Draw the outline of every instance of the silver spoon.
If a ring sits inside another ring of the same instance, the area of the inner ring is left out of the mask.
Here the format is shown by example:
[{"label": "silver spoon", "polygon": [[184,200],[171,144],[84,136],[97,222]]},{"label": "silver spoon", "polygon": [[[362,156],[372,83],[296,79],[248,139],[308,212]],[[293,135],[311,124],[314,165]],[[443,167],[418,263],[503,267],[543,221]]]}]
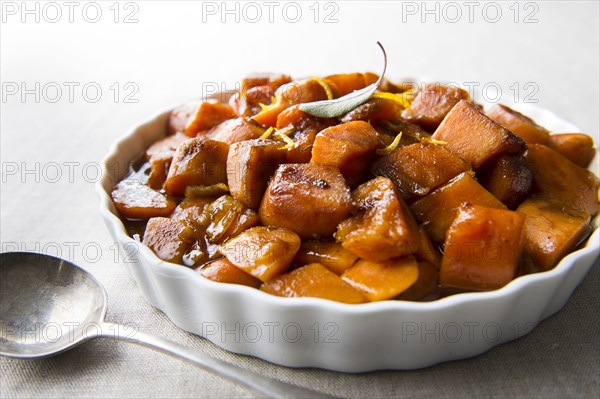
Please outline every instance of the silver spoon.
[{"label": "silver spoon", "polygon": [[17,358],[39,358],[58,354],[92,338],[100,337],[115,338],[143,345],[187,360],[269,397],[326,398],[330,396],[263,376],[211,357],[171,341],[139,332],[128,335],[124,326],[104,321],[107,307],[107,295],[100,283],[89,273],[70,262],[46,255],[22,252],[0,253],[0,355]]}]

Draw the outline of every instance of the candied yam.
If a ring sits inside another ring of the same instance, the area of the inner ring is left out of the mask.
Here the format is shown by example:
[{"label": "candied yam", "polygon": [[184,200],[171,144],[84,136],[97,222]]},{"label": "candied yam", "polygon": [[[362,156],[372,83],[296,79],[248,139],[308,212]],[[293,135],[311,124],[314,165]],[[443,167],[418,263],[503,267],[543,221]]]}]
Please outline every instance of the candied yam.
[{"label": "candied yam", "polygon": [[209,263],[200,268],[199,271],[202,276],[208,279],[216,282],[234,284],[243,285],[258,289],[262,283],[260,280],[245,272],[231,263],[230,261],[224,258]]},{"label": "candied yam", "polygon": [[215,200],[212,198],[185,198],[174,210],[171,216],[172,219],[180,221],[189,226],[194,230],[197,236],[202,236],[205,232],[209,222],[208,213],[204,210]]},{"label": "candied yam", "polygon": [[397,300],[420,301],[427,298],[428,296],[437,294],[439,282],[439,271],[437,267],[430,263],[425,261],[418,261],[418,277],[416,282],[396,298]]},{"label": "candied yam", "polygon": [[341,277],[345,281],[365,295],[369,301],[380,301],[394,298],[409,288],[417,281],[419,273],[419,268],[416,260],[412,255],[381,261],[371,261],[360,259],[356,262],[354,266],[343,273]]},{"label": "candied yam", "polygon": [[397,193],[393,184],[388,178],[378,177],[359,186],[352,194],[353,201],[358,208],[352,217],[340,223],[335,236],[337,240],[341,242],[343,247],[351,251],[363,259],[374,261],[383,261],[395,257],[416,252],[418,248],[419,239],[417,226],[411,214],[403,200]]},{"label": "candied yam", "polygon": [[536,265],[542,270],[549,270],[556,266],[561,259],[573,250],[585,236],[589,229],[590,216],[583,211],[578,210],[559,200],[549,197],[536,196],[525,200],[516,210],[526,215],[524,231],[525,250],[531,257]]},{"label": "candied yam", "polygon": [[149,146],[145,153],[146,157],[146,160],[150,160],[154,158],[167,159],[172,158],[177,148],[184,142],[191,138],[180,132],[178,132],[173,134],[169,135],[158,141]]},{"label": "candied yam", "polygon": [[256,72],[248,75],[242,79],[241,84],[241,91],[244,92],[252,88],[260,86],[267,86],[276,89],[282,85],[288,83],[292,81],[291,77],[288,75],[278,73],[260,72]]},{"label": "candied yam", "polygon": [[237,143],[231,145],[227,160],[227,179],[229,188],[232,196],[251,209],[257,210],[259,206],[270,179],[281,162],[285,161],[285,152],[280,149],[281,143],[268,140],[250,140]]},{"label": "candied yam", "polygon": [[291,230],[273,227],[257,226],[246,230],[237,236],[229,240],[219,247],[219,252],[223,255],[234,265],[264,282],[271,280],[278,275],[287,271],[300,246],[300,238]]},{"label": "candied yam", "polygon": [[206,133],[206,137],[216,141],[231,144],[247,140],[257,139],[264,133],[265,129],[261,127],[251,120],[244,118],[237,118],[233,119],[227,120],[215,126]]},{"label": "candied yam", "polygon": [[149,187],[134,180],[123,180],[112,190],[111,195],[114,204],[120,215],[129,219],[139,219],[146,220],[155,217],[166,217],[170,216],[176,206],[175,202],[164,195],[156,191]]},{"label": "candied yam", "polygon": [[310,162],[320,164],[329,164],[337,166],[340,171],[350,186],[355,186],[361,182],[368,171],[368,165],[375,155],[375,151],[381,146],[381,140],[378,133],[370,124],[360,121],[355,121],[341,124],[326,128],[317,134],[312,149],[312,156]]},{"label": "candied yam", "polygon": [[226,120],[237,117],[233,110],[228,104],[224,104],[214,100],[208,100],[200,103],[188,119],[185,127],[183,131],[187,136],[194,137],[199,133],[219,124]]},{"label": "candied yam", "polygon": [[447,183],[411,205],[410,208],[418,222],[424,227],[434,241],[439,242],[443,242],[447,229],[449,228],[457,214],[458,207],[465,202],[495,208],[505,208],[505,205],[496,198],[484,188],[473,178],[469,172],[464,172]]},{"label": "candied yam", "polygon": [[194,233],[191,228],[179,221],[168,218],[160,217],[156,217],[149,220],[144,234],[143,243],[149,247],[160,259],[168,262],[183,263],[182,258],[184,254],[193,244],[195,240]]},{"label": "candied yam", "polygon": [[285,297],[313,297],[326,299],[344,303],[356,304],[366,302],[365,297],[359,292],[335,274],[322,265],[317,263],[312,263],[277,277],[261,286],[261,290],[273,295]]},{"label": "candied yam", "polygon": [[235,93],[230,99],[229,104],[237,115],[240,117],[251,117],[259,113],[262,109],[261,104],[266,105],[270,104],[272,96],[274,95],[275,89],[268,85],[253,87],[244,92]]},{"label": "candied yam", "polygon": [[489,160],[503,154],[513,154],[521,152],[525,149],[525,143],[517,136],[501,126],[480,112],[476,106],[462,99],[446,116],[433,135],[433,139],[447,142],[446,148],[455,153],[464,160],[470,163],[473,168],[478,168]]},{"label": "candied yam", "polygon": [[562,155],[574,163],[584,168],[588,167],[590,163],[596,155],[596,150],[594,147],[594,143],[591,137],[585,134],[577,133],[564,133],[549,136],[546,145]]},{"label": "candied yam", "polygon": [[462,172],[470,170],[470,165],[441,145],[429,143],[416,143],[398,149],[374,162],[371,168],[373,174],[389,178],[397,187],[404,199],[411,200],[427,194],[432,190],[445,183]]},{"label": "candied yam", "polygon": [[324,79],[325,82],[330,85],[331,89],[335,94],[335,97],[341,97],[346,95],[354,91],[359,90],[372,83],[366,83],[364,74],[360,73],[348,73],[346,74],[338,74],[326,76]]},{"label": "candied yam", "polygon": [[440,124],[444,118],[457,103],[462,100],[469,100],[469,94],[465,90],[451,86],[447,86],[437,83],[430,83],[423,88],[418,90],[411,104],[411,108],[403,111],[402,115],[404,119],[412,123],[419,125],[425,129],[431,131],[436,129]]},{"label": "candied yam", "polygon": [[229,147],[228,145],[219,141],[209,140],[202,138],[195,138],[185,142],[178,147],[173,158],[164,186],[165,191],[170,195],[181,197],[184,195],[186,187],[200,185],[208,186],[227,182],[226,167],[226,163]]},{"label": "candied yam", "polygon": [[338,169],[332,165],[310,164],[285,164],[279,166],[266,191],[259,210],[260,219],[263,225],[287,228],[293,231],[304,239],[317,238],[331,235],[336,229],[337,225],[349,215],[352,207],[350,191]]},{"label": "candied yam", "polygon": [[522,234],[526,215],[513,211],[466,204],[460,207],[456,218],[448,230],[444,247],[440,273],[440,282],[442,286],[472,290],[487,290],[500,288],[513,280],[516,274],[523,245]]},{"label": "candied yam", "polygon": [[183,133],[188,123],[188,120],[196,113],[200,103],[199,101],[193,101],[181,105],[175,108],[170,112],[169,117],[167,124],[167,129],[168,133],[173,134],[178,133]]},{"label": "candied yam", "polygon": [[358,106],[352,110],[339,117],[340,122],[344,123],[354,121],[364,121],[369,123],[375,125],[382,121],[393,121],[400,120],[402,117],[403,106],[398,102],[392,99],[377,97],[372,97],[364,103]]},{"label": "candied yam", "polygon": [[517,156],[511,155],[503,155],[491,161],[481,170],[478,173],[479,180],[484,187],[510,209],[514,209],[527,195],[530,191],[532,186],[533,176],[526,159],[521,155]]},{"label": "candied yam", "polygon": [[206,237],[209,242],[213,244],[221,243],[228,239],[237,235],[246,230],[259,224],[259,219],[257,213],[246,207],[230,195],[225,195],[220,197],[210,204],[206,210],[209,219],[209,223],[206,229]]},{"label": "candied yam", "polygon": [[547,146],[539,144],[531,144],[525,155],[533,174],[533,180],[535,189],[553,196],[576,208],[583,210],[592,216],[598,212],[598,178],[591,172],[575,164]]},{"label": "candied yam", "polygon": [[317,80],[311,79],[295,81],[282,85],[275,91],[275,102],[266,107],[257,114],[252,117],[253,120],[264,126],[275,126],[280,113],[289,107],[296,104],[304,103],[323,100],[327,100],[327,94],[325,90]]},{"label": "candied yam", "polygon": [[439,251],[434,245],[429,235],[422,225],[418,227],[419,233],[419,243],[417,252],[413,255],[420,261],[424,261],[428,263],[433,265],[439,269],[441,260]]},{"label": "candied yam", "polygon": [[518,136],[527,144],[539,143],[542,144],[546,143],[549,136],[548,130],[538,125],[530,118],[502,104],[496,104],[486,113],[491,119]]},{"label": "candied yam", "polygon": [[323,265],[336,274],[341,274],[355,263],[358,258],[354,253],[347,249],[337,242],[311,241],[305,241],[301,246],[294,261],[297,265],[301,266],[313,263],[318,263]]},{"label": "candied yam", "polygon": [[147,185],[152,188],[158,190],[162,189],[167,177],[169,167],[173,157],[166,159],[158,157],[153,157],[149,160],[150,172],[147,181]]}]

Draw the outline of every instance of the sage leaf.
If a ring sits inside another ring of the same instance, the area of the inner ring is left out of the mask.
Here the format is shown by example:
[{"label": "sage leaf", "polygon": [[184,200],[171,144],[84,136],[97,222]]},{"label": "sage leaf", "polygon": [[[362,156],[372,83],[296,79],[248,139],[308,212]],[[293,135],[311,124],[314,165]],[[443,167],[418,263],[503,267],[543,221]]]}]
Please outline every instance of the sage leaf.
[{"label": "sage leaf", "polygon": [[366,102],[376,91],[382,83],[387,67],[387,55],[384,48],[380,42],[376,42],[382,51],[384,59],[384,65],[383,70],[376,82],[362,89],[355,91],[337,99],[311,102],[299,104],[299,109],[302,111],[314,116],[328,118],[337,117],[344,114],[362,104]]}]

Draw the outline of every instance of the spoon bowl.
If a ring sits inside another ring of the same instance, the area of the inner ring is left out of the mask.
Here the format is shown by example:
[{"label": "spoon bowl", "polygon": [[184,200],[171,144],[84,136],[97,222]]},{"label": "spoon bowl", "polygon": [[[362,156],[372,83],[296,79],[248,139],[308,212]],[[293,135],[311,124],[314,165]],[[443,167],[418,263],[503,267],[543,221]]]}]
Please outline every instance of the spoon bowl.
[{"label": "spoon bowl", "polygon": [[39,358],[61,353],[87,340],[98,337],[109,337],[143,345],[187,360],[269,397],[286,397],[325,398],[330,396],[283,382],[249,371],[173,342],[137,331],[125,334],[128,328],[104,321],[107,305],[107,295],[100,283],[90,274],[83,269],[65,260],[41,254],[22,252],[0,253],[0,355],[15,358]]}]

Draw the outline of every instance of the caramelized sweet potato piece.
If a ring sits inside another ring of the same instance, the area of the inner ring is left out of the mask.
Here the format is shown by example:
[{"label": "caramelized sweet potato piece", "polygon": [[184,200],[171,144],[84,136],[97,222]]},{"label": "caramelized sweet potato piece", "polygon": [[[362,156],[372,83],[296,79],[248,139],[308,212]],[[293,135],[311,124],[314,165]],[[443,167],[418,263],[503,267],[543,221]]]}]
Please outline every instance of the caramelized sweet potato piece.
[{"label": "caramelized sweet potato piece", "polygon": [[358,258],[354,253],[345,248],[340,244],[335,242],[313,241],[305,241],[301,246],[294,261],[297,265],[301,266],[313,263],[318,263],[323,265],[333,272],[339,275],[352,266]]},{"label": "caramelized sweet potato piece", "polygon": [[525,158],[521,155],[517,156],[513,155],[503,155],[489,162],[478,174],[481,184],[491,193],[509,208],[514,209],[527,195],[531,191],[533,177],[532,173]]},{"label": "caramelized sweet potato piece", "polygon": [[289,131],[288,135],[294,142],[294,148],[288,149],[286,157],[286,163],[306,163],[310,161],[311,157],[311,150],[317,134],[325,128],[335,123],[334,119],[319,118],[301,111],[297,105],[288,108],[279,114],[276,124],[277,129]]},{"label": "caramelized sweet potato piece", "polygon": [[259,86],[268,86],[276,89],[282,85],[288,83],[292,81],[291,77],[288,75],[278,73],[258,72],[247,75],[247,76],[242,79],[241,84],[241,91],[245,92],[252,88]]},{"label": "caramelized sweet potato piece", "polygon": [[354,304],[367,302],[365,298],[361,293],[344,281],[338,276],[319,263],[312,263],[277,277],[261,286],[261,290],[270,294],[285,297],[313,297],[327,299],[339,302]]},{"label": "caramelized sweet potato piece", "polygon": [[416,143],[398,149],[374,162],[371,168],[373,174],[389,178],[397,187],[404,199],[411,200],[427,194],[432,190],[445,183],[462,172],[470,170],[470,165],[442,146],[430,143]]},{"label": "caramelized sweet potato piece", "polygon": [[234,284],[245,285],[254,288],[259,288],[262,283],[261,281],[249,274],[232,264],[226,257],[209,263],[199,269],[200,274],[204,277],[208,279],[216,282]]},{"label": "caramelized sweet potato piece", "polygon": [[220,103],[216,100],[208,100],[200,103],[197,107],[194,112],[192,112],[183,131],[187,136],[194,137],[199,133],[219,124],[228,119],[235,118],[236,115],[231,107],[227,104]]},{"label": "caramelized sweet potato piece", "polygon": [[117,184],[111,193],[112,200],[120,215],[129,219],[139,219],[146,220],[155,217],[169,217],[176,207],[176,203],[162,194],[145,185],[133,180],[126,179]]},{"label": "caramelized sweet potato piece", "polygon": [[167,176],[169,168],[176,150],[182,143],[190,139],[189,137],[182,133],[178,132],[162,139],[151,145],[146,151],[146,158],[149,162],[150,166],[150,172],[147,183],[150,187],[158,190],[162,188]]},{"label": "caramelized sweet potato piece", "polygon": [[596,154],[596,150],[592,138],[586,134],[576,133],[564,133],[549,136],[546,145],[559,153],[574,163],[586,169]]},{"label": "caramelized sweet potato piece", "polygon": [[344,123],[354,121],[364,121],[374,125],[376,125],[382,121],[394,121],[402,119],[402,112],[404,109],[401,104],[396,101],[390,99],[373,97],[345,114],[339,117],[340,122]]},{"label": "caramelized sweet potato piece", "polygon": [[300,238],[290,230],[272,227],[258,226],[244,231],[236,237],[232,238],[219,247],[219,252],[223,255],[234,265],[264,282],[271,280],[278,275],[287,271],[300,246]]},{"label": "caramelized sweet potato piece", "polygon": [[349,73],[345,74],[338,74],[326,76],[323,80],[329,84],[331,89],[334,94],[334,97],[341,97],[355,91],[363,88],[372,83],[371,78],[362,73]]},{"label": "caramelized sweet potato piece", "polygon": [[534,188],[538,190],[549,194],[576,208],[583,210],[593,216],[598,212],[598,178],[591,172],[575,164],[555,151],[544,145],[532,143],[526,153],[526,158],[533,173]]},{"label": "caramelized sweet potato piece", "polygon": [[209,186],[214,184],[227,182],[226,169],[226,163],[229,147],[228,145],[219,141],[209,140],[202,138],[195,138],[185,142],[179,146],[173,158],[164,187],[167,194],[180,197],[184,195],[186,187],[190,186],[199,185]]},{"label": "caramelized sweet potato piece", "polygon": [[200,237],[205,234],[209,221],[208,213],[204,210],[214,201],[214,198],[185,198],[175,209],[172,214],[171,218],[182,222],[194,230],[197,237]]},{"label": "caramelized sweet potato piece", "polygon": [[278,115],[287,108],[296,104],[318,101],[327,99],[327,94],[325,90],[317,80],[311,79],[304,79],[306,80],[295,81],[282,85],[275,91],[275,102],[271,104],[260,112],[252,117],[253,120],[264,126],[275,126],[276,124]]},{"label": "caramelized sweet potato piece", "polygon": [[469,102],[462,100],[448,113],[433,135],[433,139],[447,142],[446,148],[455,153],[464,160],[470,163],[473,168],[478,168],[483,164],[491,159],[503,154],[513,154],[521,152],[525,149],[525,143],[517,136],[501,126],[480,112],[476,106]]},{"label": "caramelized sweet potato piece", "polygon": [[209,243],[216,244],[221,243],[228,239],[237,235],[246,230],[259,224],[259,219],[257,213],[241,204],[239,201],[228,195],[223,195],[210,204],[206,211],[208,213],[209,223],[206,229],[206,237]]},{"label": "caramelized sweet potato piece", "polygon": [[335,237],[347,249],[364,259],[374,261],[383,261],[395,257],[416,252],[418,248],[419,241],[417,225],[403,200],[397,193],[393,184],[388,178],[378,177],[359,186],[352,194],[352,198],[357,207],[356,213],[350,218],[339,224]]},{"label": "caramelized sweet potato piece", "polygon": [[538,125],[530,118],[502,104],[495,104],[486,114],[494,121],[518,136],[528,144],[538,143],[542,144],[546,143],[550,133],[544,128]]},{"label": "caramelized sweet potato piece", "polygon": [[235,93],[229,100],[229,104],[237,115],[240,117],[251,117],[259,113],[262,109],[261,104],[265,105],[271,103],[271,100],[274,95],[276,89],[268,85],[263,85],[261,86],[253,87],[244,92]]},{"label": "caramelized sweet potato piece", "polygon": [[500,288],[514,279],[517,270],[522,249],[522,237],[525,215],[521,213],[507,210],[466,204],[460,207],[458,214],[447,233],[440,273],[440,283],[444,286],[472,290],[486,290]]},{"label": "caramelized sweet potato piece", "polygon": [[464,202],[496,208],[505,208],[504,204],[497,199],[480,185],[468,172],[465,172],[411,205],[410,208],[419,223],[421,223],[434,241],[442,242],[448,229],[456,216],[459,206]]},{"label": "caramelized sweet potato piece", "polygon": [[375,152],[381,145],[381,140],[377,131],[368,123],[361,121],[355,121],[341,124],[324,129],[317,135],[312,148],[312,152],[311,163],[336,165],[348,183],[349,186],[353,187],[360,183],[368,172],[367,168],[369,163],[375,156]]},{"label": "caramelized sweet potato piece", "polygon": [[447,86],[437,83],[429,83],[423,88],[418,90],[411,104],[411,108],[403,111],[402,115],[404,119],[420,126],[427,130],[433,131],[438,127],[444,118],[457,103],[462,100],[469,100],[469,94],[465,90],[451,86]]},{"label": "caramelized sweet potato piece", "polygon": [[516,210],[526,215],[524,231],[525,250],[531,257],[536,265],[542,270],[551,270],[565,256],[572,251],[589,230],[590,216],[585,212],[578,210],[559,200],[549,197],[536,196],[526,199]]},{"label": "caramelized sweet potato piece", "polygon": [[285,152],[281,150],[282,143],[268,140],[248,140],[231,145],[227,161],[227,179],[229,188],[232,196],[238,200],[244,205],[257,211],[269,181],[279,164],[283,162],[285,158]]},{"label": "caramelized sweet potato piece", "polygon": [[426,231],[423,226],[419,226],[419,243],[417,252],[414,255],[418,261],[423,261],[433,265],[438,269],[439,269],[441,261],[440,253],[431,240],[428,233]]},{"label": "caramelized sweet potato piece", "polygon": [[260,218],[263,225],[287,228],[295,232],[303,239],[317,238],[331,235],[336,229],[337,225],[349,215],[352,207],[350,191],[338,169],[333,165],[309,164],[285,164],[279,166],[266,191],[261,204],[259,212]]},{"label": "caramelized sweet potato piece", "polygon": [[391,299],[397,296],[406,290],[418,280],[419,271],[417,262],[413,256],[409,255],[383,261],[369,261],[362,259],[358,260],[353,267],[344,272],[341,277],[352,286],[363,293],[370,302]]},{"label": "caramelized sweet potato piece", "polygon": [[420,301],[431,295],[435,295],[438,291],[439,277],[439,271],[437,267],[430,263],[425,261],[418,261],[418,277],[416,282],[396,298],[397,300]]},{"label": "caramelized sweet potato piece", "polygon": [[168,262],[182,263],[182,258],[185,252],[191,247],[195,240],[194,234],[191,228],[179,221],[167,218],[160,217],[156,217],[149,220],[144,234],[143,243],[152,249],[155,254],[161,259]]},{"label": "caramelized sweet potato piece", "polygon": [[261,127],[251,120],[244,118],[236,118],[227,120],[215,126],[206,133],[206,137],[216,141],[219,141],[224,143],[231,144],[247,140],[257,139],[264,133],[265,129]]},{"label": "caramelized sweet potato piece", "polygon": [[200,104],[200,101],[193,101],[181,105],[172,110],[169,116],[167,125],[167,129],[168,133],[172,135],[179,132],[183,133],[188,123],[188,121],[196,112]]}]

